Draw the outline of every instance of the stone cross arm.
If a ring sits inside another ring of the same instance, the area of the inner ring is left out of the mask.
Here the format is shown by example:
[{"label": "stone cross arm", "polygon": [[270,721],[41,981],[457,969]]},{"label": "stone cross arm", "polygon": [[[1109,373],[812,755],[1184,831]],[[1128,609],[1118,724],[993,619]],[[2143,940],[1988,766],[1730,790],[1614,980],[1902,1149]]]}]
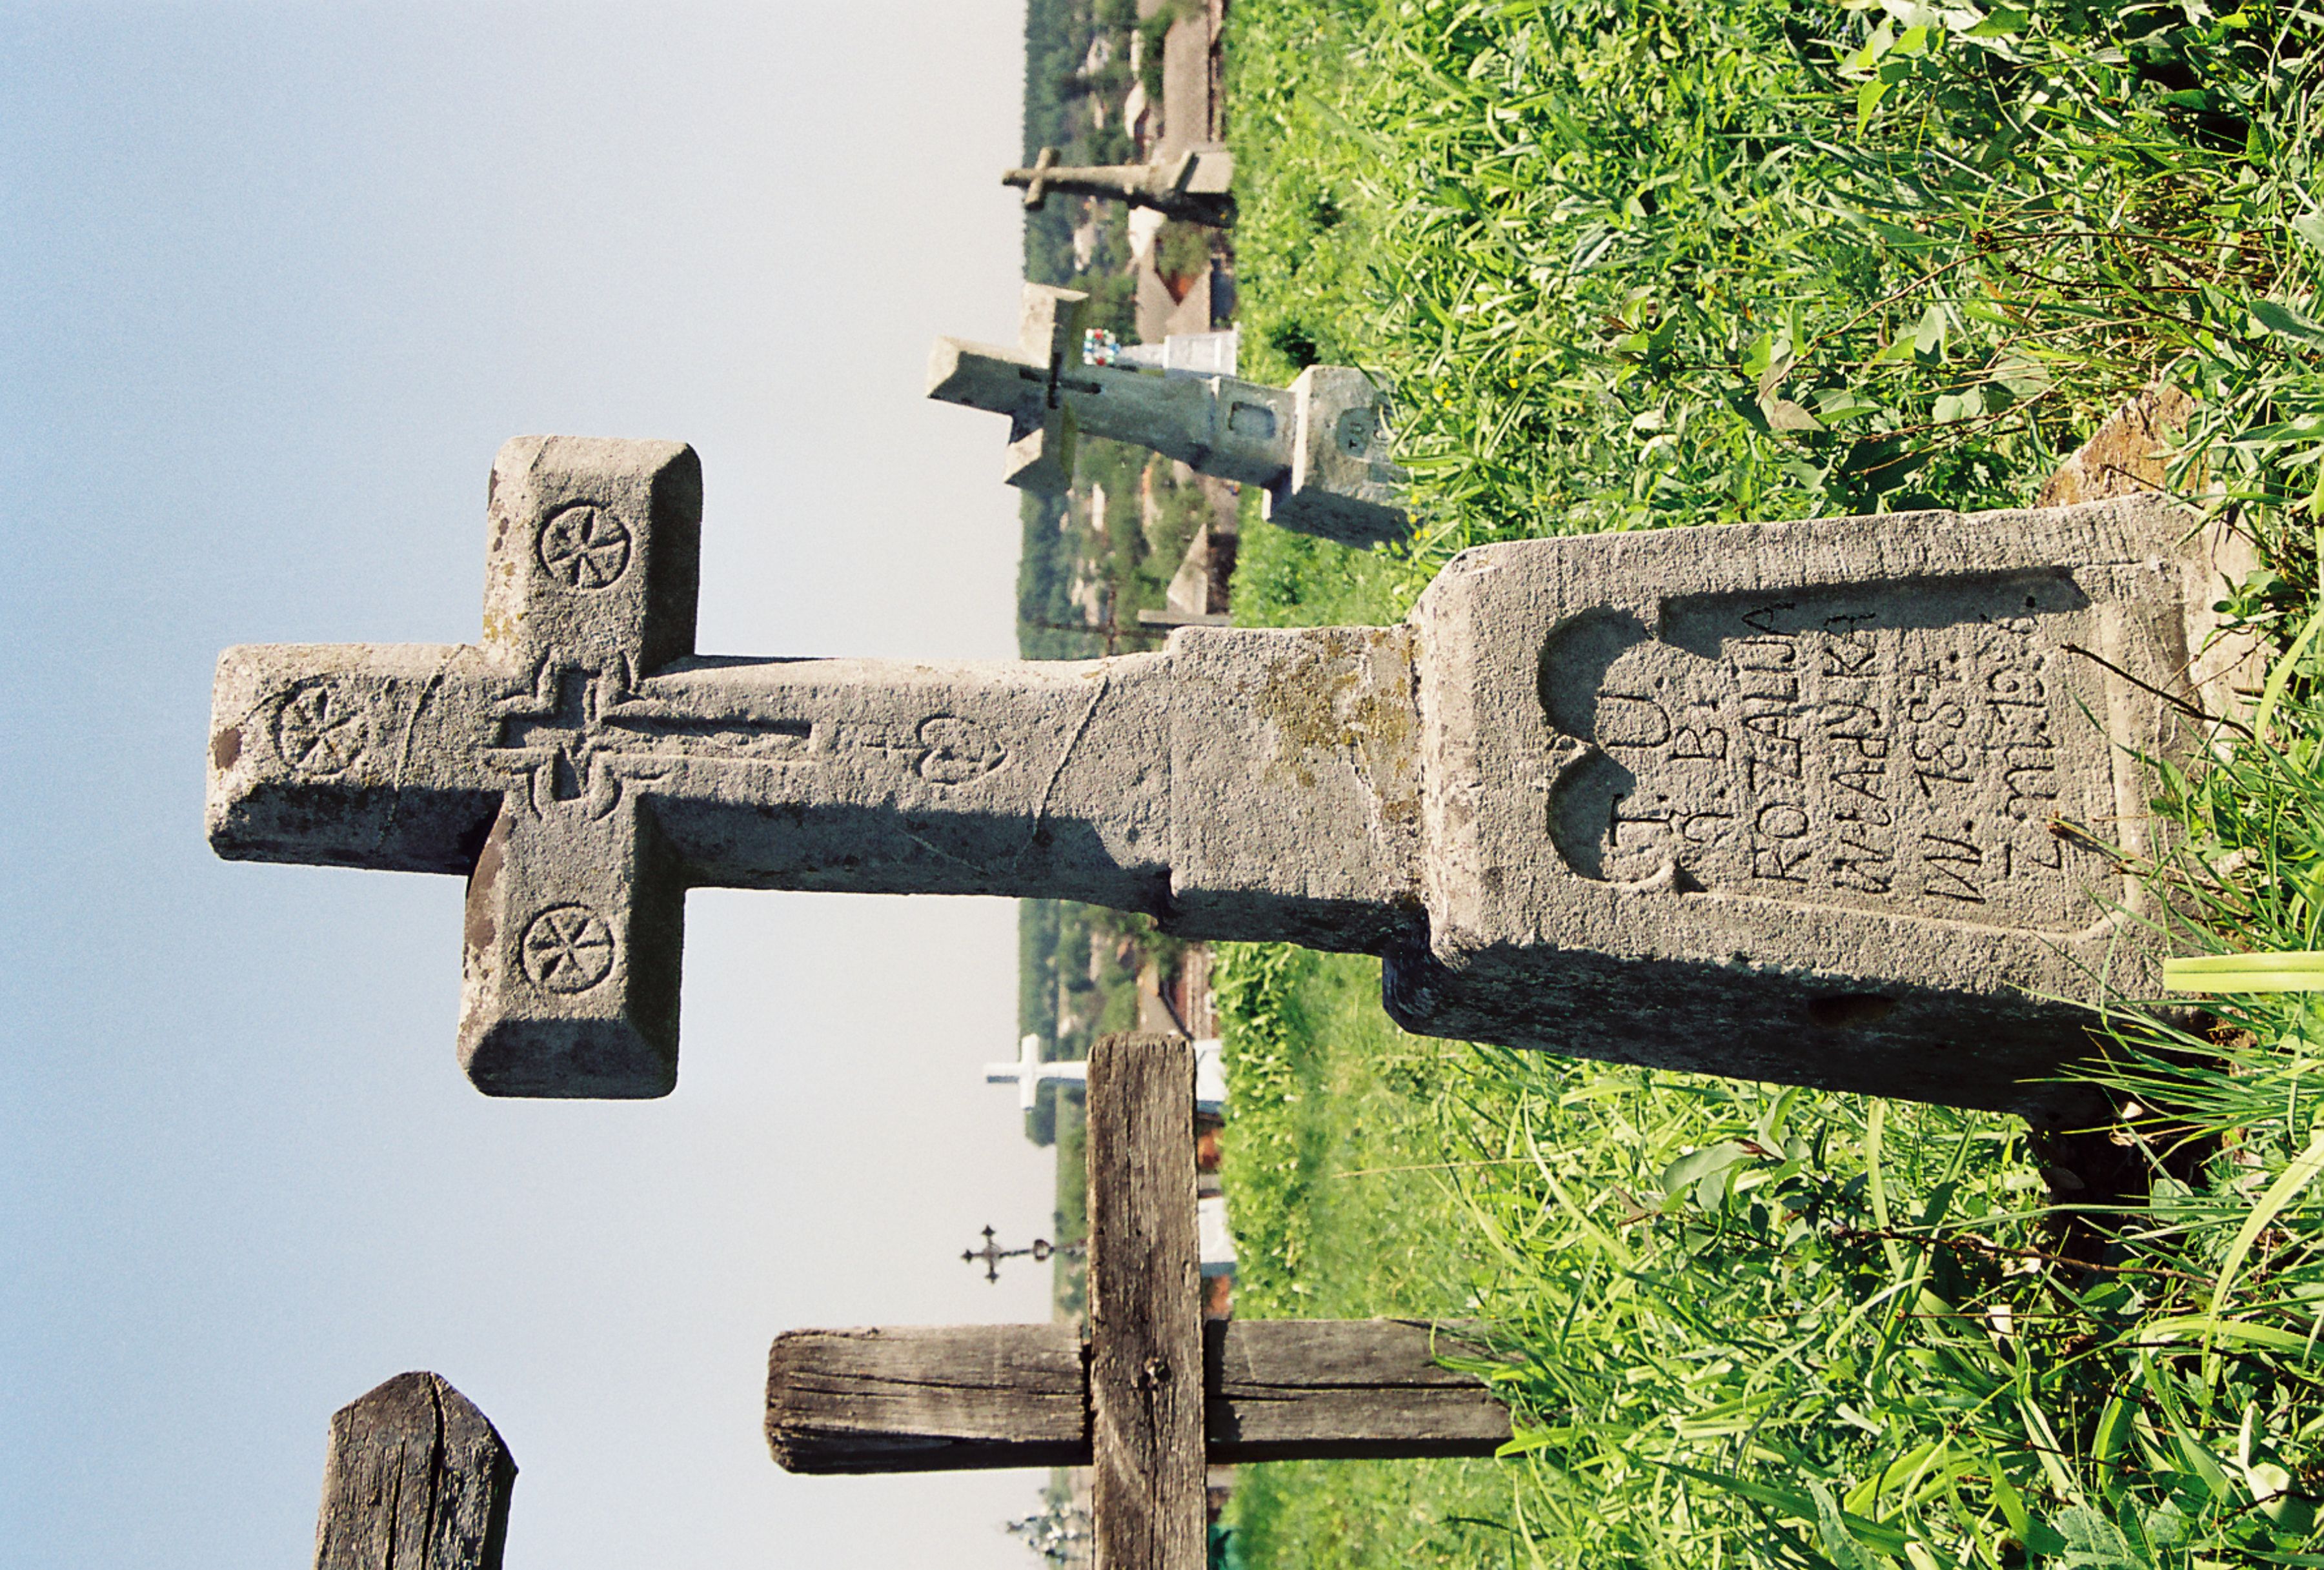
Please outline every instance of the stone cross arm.
[{"label": "stone cross arm", "polygon": [[1018,344],[1011,348],[941,337],[931,351],[927,396],[1011,418],[1006,481],[1035,490],[1060,490],[1071,478],[1073,438],[1076,432],[1142,446],[1210,475],[1263,488],[1269,518],[1280,526],[1362,546],[1401,536],[1409,524],[1402,503],[1406,475],[1389,460],[1379,393],[1362,372],[1347,367],[1311,366],[1286,389],[1225,376],[1168,375],[1083,362],[1078,328],[1086,294],[1028,283]]},{"label": "stone cross arm", "polygon": [[[495,1094],[635,1095],[666,1093],[675,1075],[684,890],[694,886],[1055,896],[1160,913],[1171,905],[1173,780],[1192,783],[1202,771],[1172,771],[1175,726],[1208,754],[1227,743],[1165,655],[1149,653],[1084,665],[705,658],[693,651],[700,488],[696,458],[680,445],[533,438],[503,448],[490,492],[484,636],[475,646],[244,645],[221,657],[215,688],[208,816],[210,843],[225,857],[464,874],[467,882],[460,1054],[474,1081]],[[1392,635],[1360,634],[1332,658],[1367,669],[1381,636],[1379,679],[1409,683]],[[1310,814],[1295,790],[1264,816],[1292,835]],[[1332,925],[1329,877],[1294,892]]]}]

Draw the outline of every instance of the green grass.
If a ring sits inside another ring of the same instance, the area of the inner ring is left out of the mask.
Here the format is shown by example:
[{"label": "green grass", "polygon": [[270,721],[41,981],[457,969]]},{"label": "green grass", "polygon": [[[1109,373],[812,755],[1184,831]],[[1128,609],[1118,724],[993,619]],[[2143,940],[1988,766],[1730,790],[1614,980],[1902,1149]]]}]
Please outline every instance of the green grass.
[{"label": "green grass", "polygon": [[[1224,1164],[1238,1233],[1237,1315],[1247,1317],[1472,1316],[1470,1285],[1489,1265],[1482,1239],[1464,1224],[1459,1198],[1445,1172],[1436,1115],[1443,1063],[1467,1048],[1402,1033],[1378,1007],[1379,962],[1280,947],[1228,948],[1217,979],[1235,1101]],[[1482,1460],[1418,1463],[1296,1463],[1240,1468],[1231,1520],[1244,1565],[1514,1565],[1507,1470]]]},{"label": "green grass", "polygon": [[1744,0],[1254,0],[1236,7],[1229,51],[1242,221],[1235,241],[1252,370],[1277,376],[1316,356],[1366,366],[1393,388],[1423,529],[1408,590],[1462,545],[1549,531],[2022,501],[2094,421],[2160,370],[2209,385],[2225,426],[2251,423],[2254,362],[2280,349],[2248,304],[2314,272],[2300,232],[2314,158],[2303,53],[2315,18],[2293,6],[2246,5],[2227,21],[2154,5],[1974,8]]},{"label": "green grass", "polygon": [[[2040,1498],[2044,1436],[2089,1429],[2104,1387],[2067,1345],[2087,1325],[2061,1325],[2047,1276],[2013,1272],[2055,1245],[2022,1131],[2003,1118],[1637,1071],[1405,1036],[1379,1011],[1375,963],[1267,946],[1228,950],[1219,981],[1236,1103],[1225,1167],[1243,1257],[1238,1313],[1289,1317],[1402,1314],[1486,1319],[1508,1353],[1496,1376],[1523,1417],[1517,1456],[1499,1464],[1250,1468],[1233,1508],[1248,1565],[1592,1564],[1812,1563],[1818,1487],[1876,1536],[1999,1542],[2009,1529],[1991,1478]],[[1768,1533],[1787,1505],[1808,1529]]]},{"label": "green grass", "polygon": [[1237,1312],[1265,1317],[1358,1317],[1377,1315],[1448,1316],[1470,1310],[1465,1282],[1482,1260],[1441,1172],[1440,1141],[1430,1114],[1443,1064],[1468,1048],[1400,1031],[1379,1008],[1379,961],[1282,947],[1230,949],[1219,983],[1222,1009],[1234,1023],[1227,1039],[1238,1105],[1226,1144],[1235,1180],[1240,1242]]},{"label": "green grass", "polygon": [[[2310,103],[2324,16],[2296,5],[1919,5],[1903,0],[1240,0],[1229,42],[1249,368],[1278,378],[1320,358],[1366,366],[1392,393],[1420,531],[1409,549],[1365,556],[1252,526],[1237,571],[1237,619],[1270,625],[1395,619],[1452,550],[1526,534],[1903,508],[2021,504],[2102,413],[2158,378],[2200,400],[2172,471],[2185,496],[2249,531],[2269,565],[2222,602],[2262,642],[2282,650],[2314,612],[2324,488],[2324,233]],[[2191,1030],[2125,1002],[2112,1083],[2142,1108],[2119,1132],[2145,1197],[2113,1212],[2053,1203],[2041,1151],[2007,1119],[1663,1075],[1403,1038],[1380,1017],[1365,963],[1245,947],[1223,957],[1221,997],[1237,1106],[1226,1169],[1246,1270],[1240,1312],[1315,1316],[1398,1311],[1478,1315],[1498,1328],[1519,1440],[1498,1464],[1251,1468],[1233,1508],[1246,1564],[1871,1566],[2324,1565],[2324,1206],[2309,1180],[2324,1163],[2311,1085],[2324,1031],[2305,996],[2221,997]],[[2226,725],[2198,767],[2153,766],[2168,854],[2139,870],[2172,897],[2157,942],[2175,953],[2313,949],[2324,935],[2324,723],[2311,641],[2258,737]]]}]

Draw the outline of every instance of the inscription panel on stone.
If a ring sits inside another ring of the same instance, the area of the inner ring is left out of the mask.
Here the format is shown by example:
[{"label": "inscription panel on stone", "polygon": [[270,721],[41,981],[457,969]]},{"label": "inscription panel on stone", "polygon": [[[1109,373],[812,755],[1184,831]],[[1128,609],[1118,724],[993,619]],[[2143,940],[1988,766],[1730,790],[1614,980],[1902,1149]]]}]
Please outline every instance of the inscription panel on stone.
[{"label": "inscription panel on stone", "polygon": [[2086,890],[2104,871],[2051,832],[2054,819],[2104,823],[2112,813],[2110,750],[2084,706],[2097,690],[2061,645],[2094,642],[2088,599],[2062,575],[1913,581],[1776,595],[1703,596],[1665,601],[1658,637],[1623,613],[1590,613],[1555,629],[1543,655],[1542,697],[1552,725],[1577,741],[1551,795],[1549,833],[1565,864],[1585,878],[1756,895],[1808,905],[1840,905],[2067,932],[2085,928],[2096,914]]}]

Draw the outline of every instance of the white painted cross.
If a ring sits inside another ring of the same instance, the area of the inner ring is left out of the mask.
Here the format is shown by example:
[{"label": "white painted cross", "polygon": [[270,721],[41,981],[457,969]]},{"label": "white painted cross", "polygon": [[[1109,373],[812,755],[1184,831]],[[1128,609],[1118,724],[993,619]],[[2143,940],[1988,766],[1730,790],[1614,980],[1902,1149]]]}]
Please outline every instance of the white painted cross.
[{"label": "white painted cross", "polygon": [[1208,475],[1263,487],[1268,519],[1281,527],[1362,547],[1403,536],[1409,524],[1403,504],[1406,474],[1389,460],[1380,394],[1362,371],[1339,366],[1310,366],[1286,390],[1223,375],[1165,375],[1083,362],[1079,328],[1087,294],[1028,282],[1024,288],[1019,343],[1013,349],[941,337],[931,353],[928,396],[1011,418],[1004,480],[1025,488],[1055,493],[1070,482],[1075,432],[1143,446]]},{"label": "white painted cross", "polygon": [[1087,1063],[1078,1060],[1046,1061],[1041,1055],[1041,1037],[1029,1032],[1021,1039],[1019,1057],[1012,1062],[986,1064],[985,1077],[988,1084],[1017,1083],[1019,1087],[1020,1108],[1028,1113],[1036,1107],[1039,1083],[1047,1082],[1080,1085],[1086,1082]]}]

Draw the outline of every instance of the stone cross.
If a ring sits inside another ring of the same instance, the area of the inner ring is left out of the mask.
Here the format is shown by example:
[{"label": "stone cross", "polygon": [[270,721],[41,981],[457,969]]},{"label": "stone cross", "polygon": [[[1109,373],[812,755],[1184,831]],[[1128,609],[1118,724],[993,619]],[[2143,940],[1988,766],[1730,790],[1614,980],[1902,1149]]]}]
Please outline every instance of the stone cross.
[{"label": "stone cross", "polygon": [[1200,146],[1144,164],[1077,167],[1057,165],[1057,149],[1044,146],[1032,167],[1007,170],[1002,176],[1004,185],[1024,188],[1027,210],[1041,210],[1050,194],[1085,197],[1154,208],[1173,218],[1217,226],[1231,226],[1235,216],[1232,154],[1222,146]]},{"label": "stone cross", "polygon": [[928,397],[1010,416],[1011,426],[1004,479],[1023,487],[1054,493],[1071,481],[1073,437],[1077,431],[1145,447],[1210,475],[1264,488],[1268,518],[1281,527],[1362,547],[1402,536],[1409,525],[1403,505],[1406,475],[1389,460],[1379,392],[1362,372],[1344,366],[1311,366],[1285,389],[1221,375],[1161,375],[1132,368],[1084,364],[1080,347],[1084,293],[1030,283],[1025,285],[1019,344],[1012,349],[940,337],[930,355]]},{"label": "stone cross", "polygon": [[1078,1084],[1085,1082],[1086,1063],[1082,1061],[1047,1061],[1041,1056],[1041,1038],[1029,1032],[1020,1039],[1020,1057],[1010,1063],[993,1063],[984,1066],[987,1084],[1016,1082],[1019,1087],[1021,1110],[1030,1113],[1037,1105],[1038,1086],[1043,1081]]},{"label": "stone cross", "polygon": [[1284,941],[1381,956],[1388,1011],[1414,1031],[1722,1075],[2059,1116],[2058,1066],[2083,1052],[2098,979],[2145,996],[2159,980],[2137,938],[2144,895],[2104,845],[2146,849],[2144,755],[2180,750],[2218,569],[2188,515],[2149,501],[1974,515],[1932,513],[1529,540],[1462,553],[1395,627],[1177,629],[1163,650],[1078,663],[711,658],[692,648],[700,471],[679,445],[523,438],[502,450],[488,504],[484,635],[476,646],[258,646],[226,651],[215,686],[207,824],[222,855],[466,875],[462,1056],[478,1085],[497,1094],[641,1095],[667,1092],[675,1073],[684,890],[698,886],[1057,897],[1148,913],[1187,938]]},{"label": "stone cross", "polygon": [[706,659],[694,653],[700,491],[699,462],[680,444],[530,438],[503,448],[490,488],[484,637],[476,646],[269,646],[228,650],[217,674],[208,821],[212,845],[226,857],[456,873],[467,877],[460,1056],[478,1086],[494,1094],[630,1096],[666,1094],[675,1076],[684,890],[699,885],[1025,894],[1075,889],[1070,897],[1137,910],[1163,902],[1167,781],[1154,660],[1109,667]]},{"label": "stone cross", "polygon": [[1204,1563],[1204,1478],[1209,1462],[1489,1455],[1511,1436],[1508,1413],[1478,1379],[1439,1366],[1438,1353],[1480,1354],[1458,1328],[1401,1321],[1204,1321],[1201,1311],[1194,1147],[1194,1051],[1181,1037],[1102,1038],[1089,1059],[1089,1334],[1071,1324],[791,1332],[775,1341],[770,1359],[766,1433],[778,1463],[795,1473],[836,1473],[1091,1464],[1100,1570],[1198,1570]]}]

